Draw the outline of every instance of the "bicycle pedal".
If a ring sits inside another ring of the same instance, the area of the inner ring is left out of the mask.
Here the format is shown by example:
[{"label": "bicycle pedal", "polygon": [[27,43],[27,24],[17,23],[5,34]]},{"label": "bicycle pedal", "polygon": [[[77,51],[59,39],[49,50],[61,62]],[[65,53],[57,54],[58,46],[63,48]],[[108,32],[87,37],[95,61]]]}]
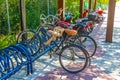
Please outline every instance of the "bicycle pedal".
[{"label": "bicycle pedal", "polygon": [[49,54],[49,57],[52,58],[52,54]]},{"label": "bicycle pedal", "polygon": [[88,59],[88,66],[92,65],[91,64],[91,59]]}]

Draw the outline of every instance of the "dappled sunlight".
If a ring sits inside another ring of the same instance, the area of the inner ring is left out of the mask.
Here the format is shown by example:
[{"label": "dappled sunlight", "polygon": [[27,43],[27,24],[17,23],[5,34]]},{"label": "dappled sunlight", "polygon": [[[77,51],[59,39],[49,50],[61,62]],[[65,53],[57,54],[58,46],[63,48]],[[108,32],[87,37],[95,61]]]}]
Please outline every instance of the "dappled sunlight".
[{"label": "dappled sunlight", "polygon": [[[118,42],[116,43],[120,44],[120,25],[118,24],[114,24],[117,26],[114,27],[113,36],[113,42]],[[120,24],[120,21],[119,22]]]},{"label": "dappled sunlight", "polygon": [[115,80],[115,79],[105,72],[96,66],[94,65],[92,65],[90,66],[83,71],[76,74],[71,74],[63,70],[62,68],[56,69],[53,71],[49,72],[44,75],[42,75],[38,77],[35,79],[33,80]]},{"label": "dappled sunlight", "polygon": [[92,59],[96,59],[97,57],[97,59],[102,57],[105,53],[105,50],[102,48],[98,46],[97,50],[95,54],[92,58]]}]

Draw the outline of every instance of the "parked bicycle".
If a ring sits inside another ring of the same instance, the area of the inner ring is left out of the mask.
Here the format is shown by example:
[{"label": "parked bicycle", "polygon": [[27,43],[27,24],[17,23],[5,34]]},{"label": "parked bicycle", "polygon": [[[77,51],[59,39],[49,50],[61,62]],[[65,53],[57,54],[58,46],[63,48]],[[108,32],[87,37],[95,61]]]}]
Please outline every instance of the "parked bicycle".
[{"label": "parked bicycle", "polygon": [[[55,18],[51,20],[55,20],[51,22],[55,23],[57,24],[53,25],[55,24],[51,25],[52,27],[53,28],[57,26],[61,26],[63,28],[70,28],[78,31],[78,35],[80,35],[75,38],[75,36],[73,40],[72,42],[76,42],[75,41],[73,41],[78,39],[79,40],[79,44],[83,45],[84,49],[85,47],[89,53],[91,57],[95,54],[97,48],[97,44],[95,40],[90,36],[89,37],[90,32],[91,34],[93,30],[95,25],[94,24],[93,22],[95,19],[94,15],[92,18],[90,16],[88,21],[88,19],[82,19],[81,21],[77,21],[75,24],[71,24],[67,22],[63,21],[59,21],[61,20],[56,18],[60,18],[55,16],[54,16],[50,18]],[[56,12],[60,12],[56,15],[58,16],[61,16],[61,14],[63,10],[64,9],[60,9]],[[44,21],[45,19],[42,20],[45,22],[47,21]],[[78,40],[77,43],[78,45]]]},{"label": "parked bicycle", "polygon": [[[88,52],[84,49],[81,45],[75,44],[68,42],[69,41],[68,39],[71,35],[71,37],[76,35],[78,33],[70,34],[71,33],[72,33],[76,30],[66,30],[68,29],[64,30],[64,29],[59,27],[59,28],[57,27],[50,31],[46,31],[48,30],[46,29],[42,26],[40,26],[34,34],[34,31],[28,30],[29,31],[24,31],[20,33],[17,39],[17,43],[21,43],[27,47],[28,47],[29,51],[30,51],[32,56],[39,56],[37,55],[41,56],[49,52],[49,54],[52,53],[56,54],[55,53],[59,56],[59,60],[60,64],[63,68],[64,69],[69,72],[74,73],[80,72],[81,71],[85,69],[85,68],[88,64],[89,58],[90,60]],[[29,32],[35,35],[30,38],[28,38],[24,41],[20,41],[22,40],[22,36],[28,33],[29,33]]]}]

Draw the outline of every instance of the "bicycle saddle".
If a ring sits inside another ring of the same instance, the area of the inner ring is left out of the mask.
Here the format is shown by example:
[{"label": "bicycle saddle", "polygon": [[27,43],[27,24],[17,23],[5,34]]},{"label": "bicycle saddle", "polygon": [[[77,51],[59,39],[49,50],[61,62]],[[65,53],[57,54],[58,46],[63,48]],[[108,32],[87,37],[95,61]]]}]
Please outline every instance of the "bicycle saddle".
[{"label": "bicycle saddle", "polygon": [[75,36],[77,34],[77,30],[65,29],[61,27],[57,27],[53,30],[60,34],[61,37],[64,31],[68,36]]},{"label": "bicycle saddle", "polygon": [[75,36],[77,34],[77,30],[65,29],[61,27],[59,27],[59,26],[55,28],[54,31],[54,32],[59,33],[59,36],[58,37],[62,36],[63,32],[64,32],[69,36]]},{"label": "bicycle saddle", "polygon": [[77,35],[77,31],[75,30],[66,29],[64,30],[66,34],[70,36],[73,36]]}]

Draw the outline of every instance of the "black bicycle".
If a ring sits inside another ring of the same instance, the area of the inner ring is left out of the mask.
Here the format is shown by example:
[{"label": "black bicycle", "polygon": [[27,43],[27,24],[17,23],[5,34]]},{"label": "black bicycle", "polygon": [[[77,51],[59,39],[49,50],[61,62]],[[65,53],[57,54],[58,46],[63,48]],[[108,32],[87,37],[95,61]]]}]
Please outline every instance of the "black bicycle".
[{"label": "black bicycle", "polygon": [[[72,36],[76,36],[74,35],[69,35],[67,32],[63,31],[61,33],[61,28],[59,29],[55,28],[57,29],[52,30],[50,30],[54,32],[49,33],[48,34],[47,28],[48,30],[47,26],[46,28],[42,26],[40,26],[37,30],[36,32],[35,32],[31,30],[24,31],[19,34],[17,40],[18,43],[22,43],[24,45],[28,47],[29,51],[30,51],[32,56],[34,56],[41,55],[41,56],[47,53],[48,52],[52,53],[56,53],[59,57],[59,61],[61,65],[63,68],[64,69],[69,72],[74,73],[80,72],[80,71],[84,70],[84,69],[88,64],[89,58],[90,60],[89,55],[85,48],[84,48],[80,45],[72,43],[66,43],[67,40],[68,42],[68,37]],[[22,41],[22,37],[23,35],[27,35],[25,36],[27,37],[25,41]],[[28,38],[29,33],[32,33],[32,36],[29,36],[32,38]],[[54,37],[56,36],[57,33],[57,37]]]}]

